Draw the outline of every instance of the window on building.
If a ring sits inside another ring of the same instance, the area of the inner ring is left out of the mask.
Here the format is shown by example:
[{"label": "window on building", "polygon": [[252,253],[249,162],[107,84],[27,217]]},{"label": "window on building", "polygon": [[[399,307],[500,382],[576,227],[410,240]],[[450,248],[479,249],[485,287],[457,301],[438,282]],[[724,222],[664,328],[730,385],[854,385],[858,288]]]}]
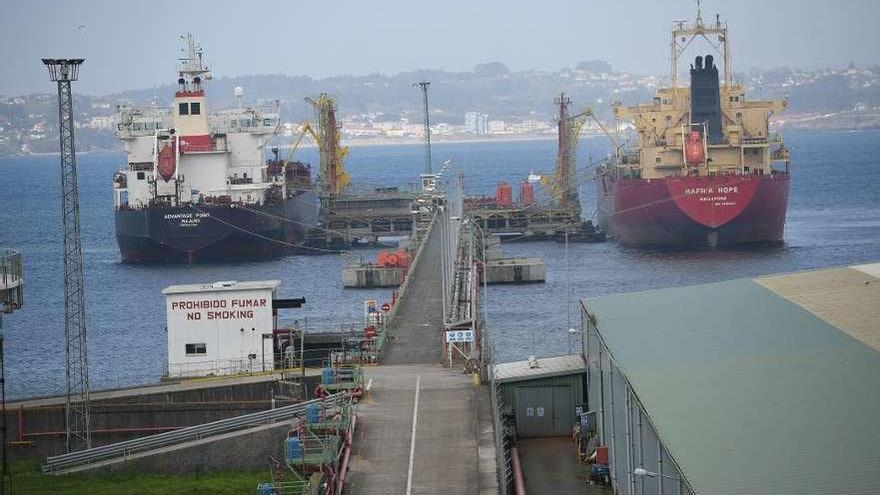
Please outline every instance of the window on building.
[{"label": "window on building", "polygon": [[190,104],[190,114],[193,115],[200,115],[200,103],[198,102],[194,102]]},{"label": "window on building", "polygon": [[189,113],[189,104],[187,103],[179,103],[179,114],[182,115],[188,115]]},{"label": "window on building", "polygon": [[144,180],[145,178],[145,173],[143,172],[137,172],[137,179],[140,180]]},{"label": "window on building", "polygon": [[185,347],[186,351],[186,355],[193,355],[206,354],[206,343],[194,343],[192,344],[186,344]]}]

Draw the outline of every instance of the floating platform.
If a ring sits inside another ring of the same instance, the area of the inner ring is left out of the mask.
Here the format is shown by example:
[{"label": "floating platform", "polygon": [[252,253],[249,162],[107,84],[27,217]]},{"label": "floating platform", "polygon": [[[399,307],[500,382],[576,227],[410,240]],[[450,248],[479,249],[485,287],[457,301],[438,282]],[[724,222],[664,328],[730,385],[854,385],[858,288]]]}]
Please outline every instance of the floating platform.
[{"label": "floating platform", "polygon": [[526,257],[522,258],[509,258],[491,259],[487,262],[486,271],[486,284],[508,284],[541,283],[545,282],[546,276],[546,268],[543,258],[531,257]]},{"label": "floating platform", "polygon": [[368,288],[391,287],[397,287],[401,285],[405,277],[406,269],[399,267],[386,267],[378,266],[372,263],[353,263],[343,268],[342,272],[343,288]]}]

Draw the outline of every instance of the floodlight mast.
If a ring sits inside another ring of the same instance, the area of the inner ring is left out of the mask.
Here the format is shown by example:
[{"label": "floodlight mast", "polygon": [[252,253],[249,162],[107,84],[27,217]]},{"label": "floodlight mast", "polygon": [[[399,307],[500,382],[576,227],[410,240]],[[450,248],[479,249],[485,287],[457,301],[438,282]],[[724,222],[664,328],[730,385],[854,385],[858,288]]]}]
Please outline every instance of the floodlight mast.
[{"label": "floodlight mast", "polygon": [[432,174],[431,138],[428,97],[428,88],[431,82],[424,80],[414,84],[414,86],[419,86],[423,94],[424,129],[425,143],[425,159],[424,174]]},{"label": "floodlight mast", "polygon": [[74,119],[71,83],[77,80],[79,69],[85,59],[43,59],[52,80],[58,86],[62,216],[64,267],[65,334],[66,378],[67,383],[65,416],[66,422],[66,450],[70,452],[91,447],[91,427],[89,407],[89,385],[86,330],[84,282],[74,132]]}]

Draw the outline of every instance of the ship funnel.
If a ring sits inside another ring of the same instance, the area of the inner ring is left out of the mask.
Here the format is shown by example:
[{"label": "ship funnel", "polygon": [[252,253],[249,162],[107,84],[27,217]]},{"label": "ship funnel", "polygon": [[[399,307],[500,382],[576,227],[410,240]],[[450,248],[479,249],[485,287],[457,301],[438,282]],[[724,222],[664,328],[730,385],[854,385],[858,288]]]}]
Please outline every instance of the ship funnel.
[{"label": "ship funnel", "polygon": [[723,134],[721,114],[719,76],[718,69],[714,65],[712,55],[707,55],[704,60],[701,56],[696,57],[694,67],[690,70],[691,80],[691,124],[705,124],[708,131],[708,139],[710,144],[722,143],[724,139]]}]

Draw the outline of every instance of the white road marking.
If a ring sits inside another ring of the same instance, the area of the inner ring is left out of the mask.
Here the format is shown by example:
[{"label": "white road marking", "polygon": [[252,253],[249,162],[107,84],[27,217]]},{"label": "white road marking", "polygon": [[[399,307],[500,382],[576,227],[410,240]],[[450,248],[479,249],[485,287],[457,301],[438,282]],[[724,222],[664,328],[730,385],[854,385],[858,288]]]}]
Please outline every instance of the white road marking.
[{"label": "white road marking", "polygon": [[417,374],[414,405],[413,412],[412,430],[407,481],[406,490],[406,495],[411,495],[412,489],[412,481],[414,462],[414,452],[416,439],[417,419],[419,398],[420,386],[420,374]]}]

